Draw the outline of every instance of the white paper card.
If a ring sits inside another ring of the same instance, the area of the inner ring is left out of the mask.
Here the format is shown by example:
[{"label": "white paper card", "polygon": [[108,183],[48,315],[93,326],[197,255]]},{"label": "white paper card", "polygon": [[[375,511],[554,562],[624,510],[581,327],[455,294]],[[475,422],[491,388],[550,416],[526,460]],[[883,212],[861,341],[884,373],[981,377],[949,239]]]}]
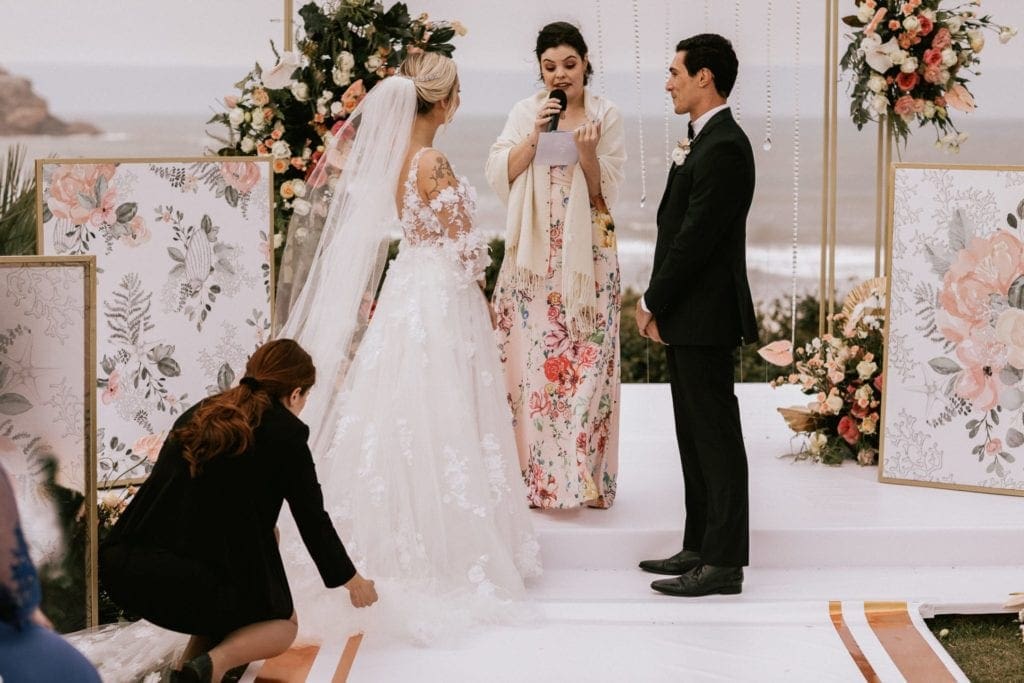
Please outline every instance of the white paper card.
[{"label": "white paper card", "polygon": [[535,165],[547,166],[570,165],[575,164],[578,160],[578,153],[574,139],[574,133],[570,131],[554,131],[541,133],[539,137],[537,149],[534,160]]}]

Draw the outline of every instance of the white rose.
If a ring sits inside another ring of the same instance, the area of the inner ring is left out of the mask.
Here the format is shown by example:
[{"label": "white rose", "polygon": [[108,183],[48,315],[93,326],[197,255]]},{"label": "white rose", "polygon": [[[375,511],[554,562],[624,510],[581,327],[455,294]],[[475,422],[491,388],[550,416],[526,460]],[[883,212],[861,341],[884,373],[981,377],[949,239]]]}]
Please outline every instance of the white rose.
[{"label": "white rose", "polygon": [[337,62],[337,68],[343,71],[351,71],[355,65],[355,60],[353,54],[347,51],[343,51],[338,55]]},{"label": "white rose", "polygon": [[290,88],[293,95],[299,102],[306,102],[309,98],[309,89],[307,84],[303,82],[294,82]]},{"label": "white rose", "polygon": [[873,16],[875,10],[866,4],[863,4],[858,6],[857,16],[860,21],[865,24],[869,22]]},{"label": "white rose", "polygon": [[229,122],[232,128],[237,128],[245,121],[245,111],[239,107],[235,107],[230,110],[228,114]]},{"label": "white rose", "polygon": [[337,116],[344,111],[344,105],[340,102],[335,102],[331,104],[330,111],[333,116]]},{"label": "white rose", "polygon": [[967,30],[967,34],[972,51],[976,53],[982,51],[985,43],[985,37],[980,29]]},{"label": "white rose", "polygon": [[255,148],[255,143],[253,139],[249,137],[245,137],[241,140],[240,147],[241,151],[248,154],[252,152]]},{"label": "white rose", "polygon": [[861,380],[869,380],[878,368],[877,363],[866,361],[862,361],[857,365],[856,369]]},{"label": "white rose", "polygon": [[115,508],[120,502],[120,498],[119,494],[114,491],[109,491],[103,496],[102,501],[105,507],[110,508]]},{"label": "white rose", "polygon": [[870,103],[870,107],[873,112],[877,114],[884,114],[888,111],[889,105],[888,98],[884,95],[879,94],[872,98]]},{"label": "white rose", "polygon": [[924,104],[923,114],[924,118],[929,119],[933,118],[936,113],[936,108],[933,102],[927,99]]},{"label": "white rose", "polygon": [[343,70],[337,67],[332,70],[332,81],[339,86],[347,86],[351,81],[351,72],[347,70]]},{"label": "white rose", "polygon": [[301,198],[305,196],[307,191],[307,185],[302,179],[296,179],[292,181],[292,188],[295,196]]},{"label": "white rose", "polygon": [[838,414],[842,410],[843,404],[843,399],[838,395],[833,394],[828,397],[825,402],[825,405],[832,414]]},{"label": "white rose", "polygon": [[809,450],[812,455],[820,455],[823,451],[827,444],[827,437],[823,434],[819,432],[815,432],[809,439]]},{"label": "white rose", "polygon": [[1001,29],[999,33],[999,38],[1000,42],[1004,44],[1009,42],[1011,39],[1017,35],[1018,31],[1015,27],[1010,26],[1006,26]]},{"label": "white rose", "polygon": [[903,25],[904,29],[908,31],[917,31],[920,27],[920,22],[916,15],[912,15],[903,20]]},{"label": "white rose", "polygon": [[271,153],[274,158],[290,158],[291,154],[290,146],[283,140],[278,140],[271,146]]},{"label": "white rose", "polygon": [[266,124],[264,110],[261,106],[253,110],[251,122],[253,129],[258,131],[264,129]]},{"label": "white rose", "polygon": [[917,58],[913,57],[908,57],[900,66],[900,70],[904,73],[912,73],[918,70],[918,62]]},{"label": "white rose", "polygon": [[278,249],[282,246],[284,239],[283,233],[274,233],[273,243],[274,249]]},{"label": "white rose", "polygon": [[[891,60],[893,65],[902,65],[908,57],[908,53],[901,49],[897,49],[892,51],[891,56]],[[895,38],[890,41],[890,42],[894,42]]]},{"label": "white rose", "polygon": [[382,58],[378,54],[374,54],[369,57],[365,63],[365,65],[368,71],[375,71],[381,67],[384,63]]},{"label": "white rose", "polygon": [[885,89],[887,84],[886,80],[882,75],[875,73],[870,76],[868,83],[868,87],[873,93],[878,93]]},{"label": "white rose", "polygon": [[318,103],[316,107],[316,112],[322,116],[326,116],[329,110],[327,108],[323,103]]},{"label": "white rose", "polygon": [[946,28],[953,34],[959,32],[962,27],[962,19],[959,15],[955,15],[946,21]]},{"label": "white rose", "polygon": [[324,90],[321,94],[319,101],[328,102],[332,100],[334,96],[332,91]]},{"label": "white rose", "polygon": [[300,216],[304,216],[308,215],[311,209],[311,204],[307,201],[303,199],[295,199],[292,206],[294,213]]},{"label": "white rose", "polygon": [[956,52],[951,48],[946,48],[941,53],[941,64],[945,67],[949,67],[955,65],[958,59]]}]

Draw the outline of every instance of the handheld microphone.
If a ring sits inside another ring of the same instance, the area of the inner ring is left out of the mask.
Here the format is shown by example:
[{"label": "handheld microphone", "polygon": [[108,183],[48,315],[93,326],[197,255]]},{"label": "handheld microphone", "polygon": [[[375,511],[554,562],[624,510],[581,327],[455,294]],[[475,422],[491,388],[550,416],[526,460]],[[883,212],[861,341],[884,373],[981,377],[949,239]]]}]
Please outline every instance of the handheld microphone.
[{"label": "handheld microphone", "polygon": [[[550,98],[553,98],[559,101],[561,111],[565,111],[567,104],[567,97],[563,90],[559,89],[553,89],[550,94]],[[557,130],[559,121],[559,117],[557,114],[552,116],[548,128],[548,132],[553,132]]]}]

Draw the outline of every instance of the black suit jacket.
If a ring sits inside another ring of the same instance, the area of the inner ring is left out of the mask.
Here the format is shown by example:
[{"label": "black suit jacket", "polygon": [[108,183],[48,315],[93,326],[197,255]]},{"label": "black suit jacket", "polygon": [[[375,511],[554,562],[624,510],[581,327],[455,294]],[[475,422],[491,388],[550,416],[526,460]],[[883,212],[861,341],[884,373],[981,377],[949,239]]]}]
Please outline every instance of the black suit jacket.
[{"label": "black suit jacket", "polygon": [[655,317],[661,337],[669,345],[734,346],[757,342],[757,327],[745,264],[745,222],[752,201],[755,179],[753,153],[748,139],[727,109],[716,113],[706,124],[692,143],[690,152],[681,166],[672,165],[657,216],[658,232],[652,276],[644,301]]},{"label": "black suit jacket", "polygon": [[[250,619],[289,618],[294,607],[274,530],[283,504],[287,501],[301,536],[327,587],[341,586],[357,573],[325,509],[312,454],[307,445],[309,428],[275,399],[254,431],[254,444],[240,456],[220,456],[207,461],[200,476],[191,478],[180,444],[172,435],[165,441],[152,472],[109,534],[100,552],[100,574],[107,588],[119,603],[151,621],[155,620],[132,605],[132,594],[156,590],[152,577],[167,573],[168,557],[180,559],[183,566],[196,562],[234,593]],[[121,555],[104,551],[119,546],[134,549],[131,570],[126,576],[123,566],[106,566],[105,558]],[[187,614],[176,619],[165,616],[162,625],[174,629],[176,621],[188,623]],[[175,428],[193,418],[197,405],[178,418]],[[170,614],[176,610],[169,604],[159,613]],[[167,600],[174,600],[175,592],[167,590]],[[183,597],[181,608],[186,609],[187,602]],[[153,597],[147,605],[160,601]]]}]

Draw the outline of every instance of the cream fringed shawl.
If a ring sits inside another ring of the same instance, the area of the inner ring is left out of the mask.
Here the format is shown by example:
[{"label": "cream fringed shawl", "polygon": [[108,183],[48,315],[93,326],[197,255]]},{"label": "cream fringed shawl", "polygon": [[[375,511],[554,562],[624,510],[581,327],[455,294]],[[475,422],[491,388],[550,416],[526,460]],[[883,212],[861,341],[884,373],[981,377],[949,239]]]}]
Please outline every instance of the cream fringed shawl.
[{"label": "cream fringed shawl", "polygon": [[[538,294],[547,275],[550,250],[550,167],[532,165],[510,183],[508,175],[508,159],[511,148],[523,141],[531,132],[541,103],[547,99],[547,91],[541,91],[513,106],[502,132],[490,150],[486,166],[488,183],[507,206],[505,261],[502,268],[502,278],[517,288]],[[575,164],[563,232],[562,291],[569,332],[574,339],[586,338],[596,330],[595,282],[593,248],[596,238],[586,180],[580,164]],[[601,136],[597,149],[601,178],[601,191],[608,209],[613,210],[624,175],[625,145],[622,119],[615,105],[603,98],[587,93],[585,106],[587,118],[601,122]]]}]

